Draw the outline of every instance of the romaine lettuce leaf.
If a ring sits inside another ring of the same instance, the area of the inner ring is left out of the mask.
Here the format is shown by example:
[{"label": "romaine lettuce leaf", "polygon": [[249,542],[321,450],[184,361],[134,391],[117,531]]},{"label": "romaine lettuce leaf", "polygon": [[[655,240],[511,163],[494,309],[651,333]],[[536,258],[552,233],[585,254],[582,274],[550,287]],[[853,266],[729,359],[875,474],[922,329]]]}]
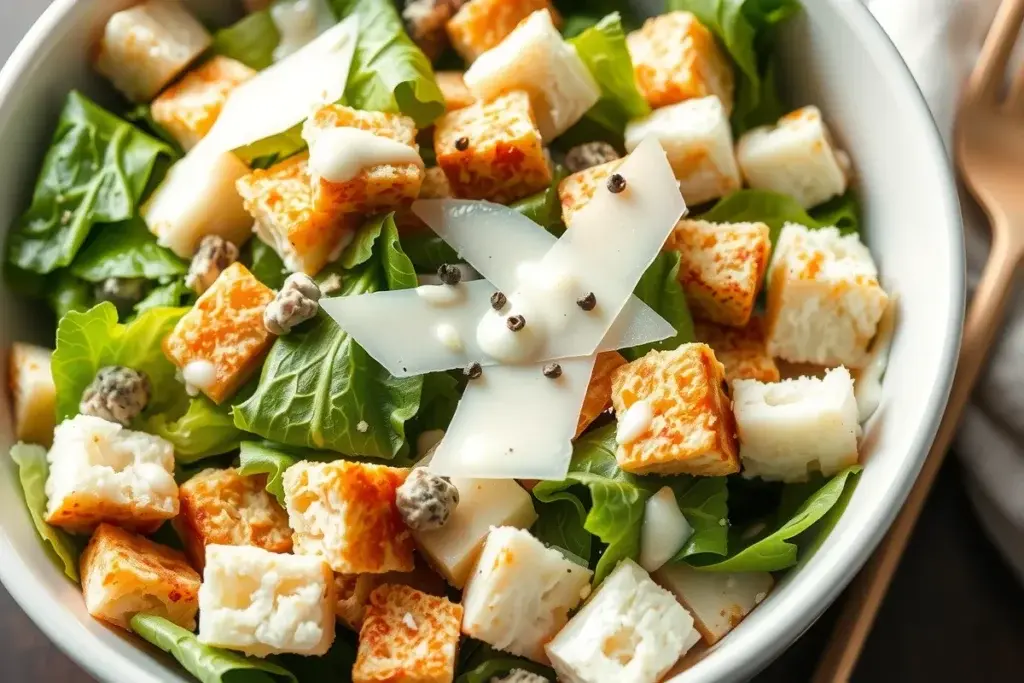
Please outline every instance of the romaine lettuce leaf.
[{"label": "romaine lettuce leaf", "polygon": [[662,251],[655,259],[642,276],[634,290],[634,294],[667,320],[676,330],[676,334],[664,340],[619,351],[630,361],[641,357],[651,350],[672,350],[682,344],[695,341],[693,323],[682,287],[679,281],[680,256],[678,252],[670,251]]},{"label": "romaine lettuce leaf", "polygon": [[51,526],[45,521],[47,502],[45,484],[49,471],[46,449],[41,446],[18,443],[11,447],[10,457],[19,467],[19,479],[25,502],[36,530],[42,540],[46,542],[55,557],[60,561],[66,576],[75,582],[79,582],[78,564],[79,550],[71,536],[61,529]]},{"label": "romaine lettuce leaf", "polygon": [[176,419],[170,419],[167,413],[155,415],[146,421],[146,431],[165,438],[175,446],[175,461],[182,463],[191,463],[201,459],[229,452],[236,449],[245,434],[235,426],[231,412],[231,406],[227,404],[218,406],[204,395],[190,399],[187,411]]},{"label": "romaine lettuce leaf", "polygon": [[637,16],[630,7],[631,3],[624,3],[619,0],[555,0],[555,5],[562,17],[562,31],[564,36],[568,38],[574,37],[597,24],[603,18],[614,11],[620,13],[625,28],[628,32],[638,27],[640,22]]},{"label": "romaine lettuce leaf", "polygon": [[196,293],[185,285],[183,278],[178,278],[166,284],[155,287],[139,302],[133,307],[136,315],[153,308],[168,307],[177,307],[191,303]]},{"label": "romaine lettuce leaf", "polygon": [[72,311],[86,311],[95,304],[94,285],[74,276],[68,269],[61,269],[47,276],[44,296],[58,319]]},{"label": "romaine lettuce leaf", "polygon": [[359,37],[345,93],[346,103],[359,109],[401,113],[411,117],[420,129],[425,128],[445,112],[445,105],[443,96],[436,82],[430,61],[408,36],[394,4],[389,0],[329,0],[336,15],[342,19],[354,14],[359,16]]},{"label": "romaine lettuce leaf", "polygon": [[138,614],[131,618],[130,626],[133,631],[148,642],[173,656],[183,668],[203,683],[298,683],[296,677],[286,669],[270,661],[247,657],[238,653],[201,644],[196,635],[159,616],[143,614]]},{"label": "romaine lettuce leaf", "polygon": [[535,506],[538,516],[530,530],[533,535],[547,545],[565,551],[588,564],[592,553],[593,537],[583,526],[583,522],[574,502],[563,500],[556,500],[548,503],[536,502]]},{"label": "romaine lettuce leaf", "polygon": [[843,234],[859,232],[859,209],[855,192],[851,190],[845,194],[815,208],[809,213],[791,196],[766,190],[742,189],[722,198],[710,209],[697,218],[713,222],[762,222],[770,226],[770,243],[774,246],[785,223],[793,222],[811,228],[837,226]]},{"label": "romaine lettuce leaf", "polygon": [[114,277],[155,279],[186,274],[189,265],[168,249],[159,245],[142,220],[135,217],[126,221],[103,226],[95,230],[75,259],[70,268],[70,272],[77,277],[92,282],[97,282]]},{"label": "romaine lettuce leaf", "polygon": [[358,634],[347,629],[337,628],[334,641],[325,655],[316,657],[288,654],[281,655],[278,660],[285,668],[295,674],[300,683],[328,683],[332,682],[343,683],[348,680],[356,660],[358,644]]},{"label": "romaine lettuce leaf", "polygon": [[552,175],[552,181],[548,188],[511,204],[509,206],[542,227],[548,229],[564,228],[562,217],[562,207],[558,192],[559,183],[569,174],[566,168],[560,165],[556,165]]},{"label": "romaine lettuce leaf", "polygon": [[261,442],[249,441],[243,441],[240,445],[240,458],[239,474],[243,476],[251,476],[259,474],[267,474],[266,490],[276,497],[282,506],[285,506],[285,496],[283,486],[283,473],[299,459],[292,455]]},{"label": "romaine lettuce leaf", "polygon": [[184,156],[184,152],[179,143],[169,131],[154,120],[150,104],[139,103],[134,108],[125,112],[124,116],[127,121],[137,126],[144,132],[163,141],[172,151],[171,161],[175,161]]},{"label": "romaine lettuce leaf", "polygon": [[258,237],[254,236],[242,247],[240,259],[260,282],[275,290],[280,289],[287,277],[288,271],[280,256],[265,242]]},{"label": "romaine lettuce leaf", "polygon": [[84,242],[94,224],[129,220],[138,208],[159,157],[173,155],[168,146],[100,107],[76,91],[72,91],[68,97],[38,178],[30,206],[13,227],[8,246],[8,261],[22,269],[38,273],[48,273],[70,264]]},{"label": "romaine lettuce leaf", "polygon": [[820,226],[837,226],[842,234],[860,233],[860,206],[856,193],[852,188],[845,193],[811,209],[810,213]]},{"label": "romaine lettuce leaf", "polygon": [[341,268],[348,270],[363,264],[372,257],[375,244],[380,236],[386,216],[382,216],[366,221],[357,231],[352,241],[343,252],[338,262]]},{"label": "romaine lettuce leaf", "polygon": [[543,676],[549,681],[555,680],[555,673],[549,668],[526,659],[513,657],[505,653],[494,652],[494,657],[463,671],[456,679],[456,683],[490,683],[495,680],[502,679],[514,670],[524,670]]},{"label": "romaine lettuce leaf", "polygon": [[261,70],[271,65],[274,61],[274,52],[280,41],[280,34],[267,8],[250,14],[230,26],[215,32],[211,49],[212,53],[235,59],[255,70]]}]

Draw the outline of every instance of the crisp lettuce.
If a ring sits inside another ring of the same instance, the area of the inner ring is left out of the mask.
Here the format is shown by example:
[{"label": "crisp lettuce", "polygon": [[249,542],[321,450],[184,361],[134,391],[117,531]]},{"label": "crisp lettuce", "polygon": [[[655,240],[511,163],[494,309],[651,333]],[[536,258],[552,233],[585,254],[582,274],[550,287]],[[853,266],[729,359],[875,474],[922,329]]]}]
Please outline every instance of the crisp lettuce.
[{"label": "crisp lettuce", "polygon": [[615,12],[620,14],[626,30],[632,30],[638,27],[640,22],[637,16],[630,7],[630,3],[624,3],[619,0],[556,0],[554,4],[562,17],[562,31],[565,37],[570,38],[574,37],[597,24],[609,14]]},{"label": "crisp lettuce", "polygon": [[164,438],[174,445],[176,462],[188,464],[205,458],[236,450],[245,434],[234,425],[230,404],[224,404],[219,406],[204,395],[190,399],[187,411],[177,419],[170,419],[167,413],[156,414],[146,422],[146,430]]},{"label": "crisp lettuce", "polygon": [[763,222],[769,226],[771,245],[776,243],[782,228],[787,223],[796,223],[811,228],[820,228],[835,225],[845,234],[858,232],[860,225],[860,213],[856,195],[852,190],[843,195],[812,209],[810,214],[791,196],[767,190],[743,189],[722,198],[710,209],[698,217],[702,220],[716,222]]},{"label": "crisp lettuce", "polygon": [[575,503],[567,500],[556,500],[546,503],[536,501],[535,506],[538,517],[530,530],[533,535],[547,545],[562,550],[589,565],[593,547],[593,537],[585,528]]},{"label": "crisp lettuce", "polygon": [[95,224],[114,223],[130,219],[138,208],[159,158],[172,156],[172,151],[168,146],[100,107],[76,91],[72,91],[68,97],[38,178],[30,206],[13,227],[8,245],[8,261],[20,269],[46,274],[71,263]]},{"label": "crisp lettuce", "polygon": [[280,34],[268,8],[250,14],[232,25],[218,31],[214,34],[211,52],[237,60],[255,70],[263,70],[274,63],[274,52],[280,41]]},{"label": "crisp lettuce", "polygon": [[250,441],[244,441],[240,443],[239,466],[239,474],[243,476],[251,476],[260,474],[267,475],[266,490],[276,497],[282,506],[286,505],[283,484],[283,476],[285,471],[297,461],[296,457],[279,449],[260,442]]},{"label": "crisp lettuce", "polygon": [[143,278],[152,280],[186,274],[189,265],[165,247],[160,246],[141,219],[136,217],[127,221],[103,226],[97,229],[76,257],[70,268],[71,274],[88,282],[99,282],[109,278]]},{"label": "crisp lettuce", "polygon": [[471,638],[466,638],[460,646],[456,671],[460,672],[454,683],[489,683],[507,676],[512,670],[524,670],[544,677],[549,681],[556,681],[555,672],[548,667],[523,658],[499,651],[487,644]]},{"label": "crisp lettuce", "polygon": [[836,226],[844,234],[859,233],[861,220],[859,202],[856,192],[850,188],[847,192],[811,209],[810,213],[820,226]]},{"label": "crisp lettuce", "polygon": [[678,277],[680,265],[680,253],[672,251],[664,251],[659,254],[645,272],[634,289],[634,294],[667,320],[676,330],[676,334],[666,339],[641,346],[620,350],[628,360],[634,360],[641,357],[651,350],[673,350],[682,344],[695,341],[693,323],[684,293]]},{"label": "crisp lettuce", "polygon": [[140,301],[133,308],[135,315],[154,308],[167,307],[177,307],[191,303],[195,296],[195,292],[186,286],[183,278],[177,278],[166,284],[155,287]]},{"label": "crisp lettuce", "polygon": [[94,289],[92,284],[72,275],[68,269],[62,269],[46,276],[46,286],[43,293],[46,300],[58,319],[72,311],[86,311],[95,304],[95,298]]},{"label": "crisp lettuce", "polygon": [[280,289],[286,279],[288,271],[280,256],[265,242],[254,235],[242,249],[240,258],[254,276],[264,284],[273,289]]},{"label": "crisp lettuce", "polygon": [[61,529],[49,525],[45,520],[47,504],[45,484],[49,471],[46,449],[41,446],[19,443],[11,447],[10,457],[19,467],[19,480],[27,507],[34,525],[41,539],[46,542],[53,554],[60,562],[67,577],[77,583],[79,582],[78,565],[79,550],[71,536]]}]

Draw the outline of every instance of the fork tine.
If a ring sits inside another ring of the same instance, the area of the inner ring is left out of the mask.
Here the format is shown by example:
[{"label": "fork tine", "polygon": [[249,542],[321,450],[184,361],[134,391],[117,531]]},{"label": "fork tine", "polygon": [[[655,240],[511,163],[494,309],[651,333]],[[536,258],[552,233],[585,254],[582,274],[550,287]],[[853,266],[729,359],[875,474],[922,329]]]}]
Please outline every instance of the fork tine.
[{"label": "fork tine", "polygon": [[979,60],[970,77],[967,86],[967,95],[975,99],[995,99],[1004,80],[1006,66],[1024,20],[1024,0],[1003,0],[998,10],[981,52]]}]

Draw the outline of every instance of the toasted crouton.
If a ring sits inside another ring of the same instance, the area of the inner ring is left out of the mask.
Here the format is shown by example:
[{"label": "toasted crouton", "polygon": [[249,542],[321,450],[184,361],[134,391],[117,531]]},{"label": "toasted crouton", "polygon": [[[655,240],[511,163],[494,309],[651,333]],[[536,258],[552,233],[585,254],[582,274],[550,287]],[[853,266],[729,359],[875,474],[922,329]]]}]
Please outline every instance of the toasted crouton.
[{"label": "toasted crouton", "polygon": [[414,568],[412,536],[402,520],[396,504],[396,490],[405,480],[408,470],[340,460],[329,463],[299,462],[285,471],[284,482],[286,505],[293,534],[294,553],[323,557],[334,571],[347,574],[380,573],[391,571],[409,572]]},{"label": "toasted crouton", "polygon": [[608,178],[623,160],[615,160],[591,167],[572,174],[565,178],[559,183],[558,194],[562,209],[563,222],[568,226],[573,216],[591,200],[598,189],[604,186]]},{"label": "toasted crouton", "polygon": [[703,221],[681,220],[666,242],[666,248],[680,253],[679,279],[694,317],[741,328],[748,322],[763,281],[771,249],[768,226],[763,223],[727,223],[719,224]]},{"label": "toasted crouton", "polygon": [[[314,211],[335,215],[354,213],[364,214],[391,210],[409,203],[417,197],[424,174],[423,163],[385,163],[365,168],[355,177],[345,182],[333,182],[316,174],[314,167],[310,167]],[[415,124],[411,118],[395,114],[357,110],[337,104],[319,108],[304,124],[302,134],[314,156],[318,142],[326,130],[337,128],[355,128],[408,146],[415,157],[418,149]]]},{"label": "toasted crouton", "polygon": [[[706,476],[722,476],[739,472],[739,460],[735,438],[735,427],[729,399],[724,390],[724,369],[708,345],[691,342],[671,351],[651,351],[643,357],[617,369],[612,378],[612,399],[622,439],[615,456],[622,470],[638,474],[686,474]],[[645,412],[650,419],[639,419]]]},{"label": "toasted crouton", "polygon": [[386,584],[373,590],[360,633],[357,657],[352,673],[353,683],[450,683],[454,678],[456,654],[458,649],[463,608],[445,598],[428,595],[407,586]]},{"label": "toasted crouton", "polygon": [[[420,188],[418,199],[446,199],[454,197],[450,184],[443,170],[439,167],[432,167],[425,170],[423,182]],[[395,222],[399,230],[405,232],[427,229],[426,224],[414,213],[410,207],[406,206],[398,209],[395,213]]]},{"label": "toasted crouton", "polygon": [[579,437],[596,418],[611,406],[611,377],[614,371],[626,363],[625,358],[617,352],[611,351],[597,354],[594,367],[584,400],[582,409],[579,417],[575,436]]},{"label": "toasted crouton", "polygon": [[123,428],[120,424],[89,415],[79,415],[63,422],[55,428],[53,445],[47,456],[50,469],[45,489],[48,497],[46,522],[76,532],[88,532],[104,521],[143,533],[150,533],[178,513],[178,489],[173,477],[174,465],[174,445],[160,437]]},{"label": "toasted crouton", "polygon": [[153,119],[173,136],[185,150],[189,150],[211,129],[231,91],[240,84],[255,75],[255,71],[233,59],[217,55],[186,74],[183,78],[165,90],[152,102],[151,109]]},{"label": "toasted crouton", "polygon": [[302,154],[288,159],[265,170],[255,170],[237,181],[237,191],[244,201],[245,208],[255,220],[254,230],[258,236],[275,250],[290,271],[315,275],[324,267],[355,229],[358,217],[342,215],[330,210],[317,210],[313,203],[312,181],[308,166],[308,155]]},{"label": "toasted crouton", "polygon": [[95,61],[96,69],[112,81],[115,86],[130,99],[137,102],[148,102],[207,48],[212,42],[211,34],[176,0],[150,0],[113,14],[106,24]]},{"label": "toasted crouton", "polygon": [[754,314],[746,326],[739,328],[722,326],[701,321],[695,321],[694,326],[697,339],[711,347],[716,357],[724,365],[726,381],[731,385],[736,379],[752,379],[764,382],[777,382],[780,378],[780,370],[775,361],[767,352],[763,317]]},{"label": "toasted crouton", "polygon": [[713,35],[689,12],[677,11],[648,19],[642,28],[629,34],[627,42],[638,87],[653,109],[690,99],[714,95],[721,101],[727,112],[732,112],[734,80],[731,64],[717,44]]},{"label": "toasted crouton", "polygon": [[358,632],[363,622],[372,591],[378,586],[385,584],[408,586],[429,595],[444,596],[447,590],[447,585],[441,576],[429,568],[421,561],[417,561],[415,569],[411,572],[389,572],[382,574],[335,574],[336,600],[335,613],[339,621],[348,628]]},{"label": "toasted crouton", "polygon": [[549,0],[472,0],[464,3],[457,13],[448,22],[446,27],[452,46],[467,63],[471,63],[479,56],[497,45],[516,28],[519,23],[535,11],[545,9],[549,10],[557,26],[561,24],[561,18]]},{"label": "toasted crouton", "polygon": [[767,328],[769,353],[788,361],[833,367],[840,365],[858,369],[867,362],[869,345],[877,330],[878,324],[888,305],[889,298],[879,285],[877,270],[870,253],[856,235],[842,236],[835,227],[813,230],[795,224],[786,224],[781,232],[769,270],[768,283]]},{"label": "toasted crouton", "polygon": [[56,389],[50,372],[51,350],[24,343],[16,342],[12,345],[9,357],[8,379],[13,402],[15,438],[21,441],[47,446],[51,445],[55,423],[55,413]]},{"label": "toasted crouton", "polygon": [[165,354],[181,371],[191,362],[204,361],[214,364],[215,378],[211,384],[197,388],[218,404],[230,397],[251,375],[259,366],[275,337],[264,326],[263,313],[268,303],[274,299],[274,291],[258,281],[241,263],[234,263],[221,273],[210,288],[201,295],[194,306],[179,320],[171,334],[164,339],[163,348]]},{"label": "toasted crouton", "polygon": [[80,558],[80,568],[83,592],[87,609],[92,616],[128,630],[129,623],[134,614],[145,613],[163,617],[189,631],[195,630],[200,577],[179,552],[104,522],[97,528]]},{"label": "toasted crouton", "polygon": [[520,199],[548,187],[551,183],[552,173],[527,93],[515,91],[485,103],[479,102],[444,115],[436,122],[434,138],[437,162],[447,177],[456,196],[505,203]]},{"label": "toasted crouton", "polygon": [[292,545],[291,530],[288,526],[286,513],[277,501],[265,488],[266,476],[241,477],[236,469],[211,469],[200,471],[179,487],[180,514],[172,521],[194,566],[202,570],[205,562],[205,549],[207,545],[250,545],[281,553],[290,552]]},{"label": "toasted crouton", "polygon": [[440,71],[435,74],[437,81],[445,100],[446,111],[450,112],[473,104],[477,100],[466,85],[462,73],[455,71]]}]

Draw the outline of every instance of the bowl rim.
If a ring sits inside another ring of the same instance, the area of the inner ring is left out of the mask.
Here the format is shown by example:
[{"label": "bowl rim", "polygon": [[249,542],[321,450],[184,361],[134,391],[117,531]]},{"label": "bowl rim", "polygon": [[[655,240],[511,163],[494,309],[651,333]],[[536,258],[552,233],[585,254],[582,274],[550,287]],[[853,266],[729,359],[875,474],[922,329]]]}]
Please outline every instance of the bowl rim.
[{"label": "bowl rim", "polygon": [[[946,232],[950,254],[959,255],[960,267],[949,274],[951,295],[947,308],[947,326],[951,331],[940,352],[944,370],[926,397],[928,419],[922,422],[901,470],[902,482],[850,535],[828,564],[800,568],[801,593],[790,600],[785,614],[779,609],[772,620],[747,640],[754,646],[735,652],[729,658],[707,657],[683,674],[685,682],[743,680],[765,667],[804,633],[833,602],[861,568],[889,528],[915,482],[936,433],[948,398],[961,339],[966,294],[965,255],[961,215],[953,170],[935,122],[918,85],[893,42],[868,9],[860,0],[828,0],[876,58],[884,61],[897,85],[908,93],[908,103],[914,110],[914,115],[929,132],[928,152],[933,171],[950,190],[940,198],[952,229]],[[53,610],[54,599],[15,551],[1,524],[0,529],[0,582],[7,586],[15,602],[57,647],[97,680],[112,683],[162,683],[152,670],[124,657],[102,661],[91,652],[78,629],[68,629],[58,610]],[[0,103],[11,97],[23,73],[27,71],[52,34],[76,9],[86,5],[75,0],[53,0],[24,36],[0,70]]]}]

